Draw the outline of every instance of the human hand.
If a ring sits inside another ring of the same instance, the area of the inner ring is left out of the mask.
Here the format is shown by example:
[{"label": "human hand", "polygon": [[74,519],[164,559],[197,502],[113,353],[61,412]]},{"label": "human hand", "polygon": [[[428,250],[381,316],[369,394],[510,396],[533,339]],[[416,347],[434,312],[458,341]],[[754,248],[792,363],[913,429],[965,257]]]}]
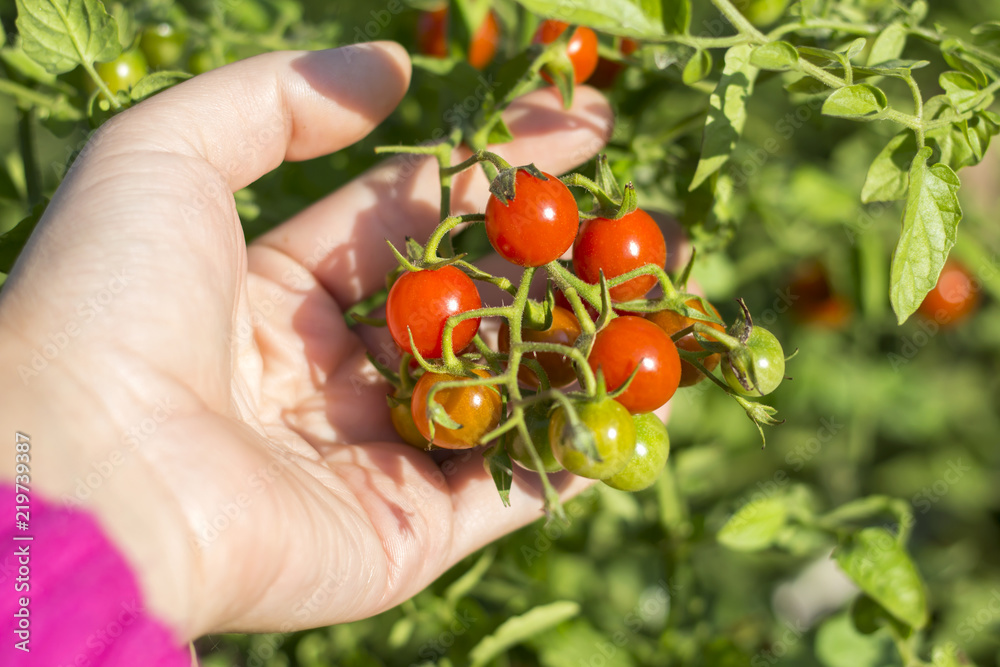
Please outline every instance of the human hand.
[{"label": "human hand", "polygon": [[[26,431],[33,435],[33,483],[48,497],[75,498],[94,513],[136,570],[148,603],[185,640],[213,630],[290,630],[364,618],[402,602],[473,550],[540,516],[541,500],[531,477],[516,476],[511,508],[504,508],[478,454],[465,453],[441,467],[428,455],[399,442],[388,420],[385,388],[365,360],[365,341],[344,324],[343,310],[380,287],[394,262],[383,241],[425,237],[438,221],[439,190],[435,163],[428,159],[387,161],[246,247],[231,194],[287,160],[304,160],[332,152],[361,139],[394,108],[409,84],[410,62],[397,44],[377,43],[315,53],[276,53],[233,64],[175,87],[112,119],[95,135],[62,184],[0,296],[0,367],[4,371],[3,432]],[[580,88],[568,113],[553,90],[539,90],[514,103],[505,116],[517,140],[494,149],[514,164],[532,163],[558,174],[596,154],[610,131],[609,106],[592,90]],[[452,208],[459,213],[482,209],[489,185],[477,169],[456,178]],[[554,479],[567,497],[583,488],[584,481],[566,476]]]}]

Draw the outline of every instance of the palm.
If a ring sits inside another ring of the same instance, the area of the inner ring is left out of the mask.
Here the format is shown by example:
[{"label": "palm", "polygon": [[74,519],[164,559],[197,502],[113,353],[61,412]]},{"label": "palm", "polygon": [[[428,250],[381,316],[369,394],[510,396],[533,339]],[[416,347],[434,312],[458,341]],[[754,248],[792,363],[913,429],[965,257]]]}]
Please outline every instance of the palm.
[{"label": "palm", "polygon": [[[128,279],[101,317],[94,319],[43,382],[70,375],[83,386],[111,390],[74,396],[95,424],[80,424],[81,439],[108,447],[70,452],[84,469],[167,402],[169,414],[140,436],[129,475],[112,475],[91,501],[132,558],[189,585],[191,590],[161,590],[164,582],[148,582],[149,594],[189,635],[213,629],[287,630],[359,618],[393,606],[424,586],[465,554],[538,516],[541,504],[530,480],[516,480],[512,508],[503,508],[478,456],[464,453],[442,468],[429,456],[398,442],[387,418],[386,387],[364,361],[365,348],[381,350],[379,339],[363,339],[345,324],[342,310],[378,288],[392,263],[383,241],[425,236],[438,220],[437,168],[426,162],[404,178],[398,164],[387,163],[290,220],[246,249],[229,192],[251,182],[284,159],[302,159],[330,152],[363,137],[396,104],[409,76],[404,57],[394,49],[369,47],[356,52],[348,68],[328,54],[273,54],[197,78],[119,117],[67,178],[42,223],[40,240],[28,250],[3,295],[4,321],[30,321],[21,338],[42,337],[82,299],[102,288],[109,272],[123,267]],[[608,126],[607,106],[592,91],[580,90],[572,113],[562,112],[552,91],[540,91],[519,101],[507,122],[519,139],[501,149],[512,163],[530,163],[557,174],[598,151]],[[456,182],[452,206],[458,210],[479,209],[486,192],[485,177],[474,172]],[[42,256],[49,292],[38,306],[20,285],[42,285]],[[259,89],[253,118],[242,114],[240,94]],[[228,153],[269,130],[250,155]],[[232,105],[223,112],[204,101],[221,97]],[[274,118],[280,118],[285,132],[274,132]],[[578,483],[565,480],[569,494]]]}]

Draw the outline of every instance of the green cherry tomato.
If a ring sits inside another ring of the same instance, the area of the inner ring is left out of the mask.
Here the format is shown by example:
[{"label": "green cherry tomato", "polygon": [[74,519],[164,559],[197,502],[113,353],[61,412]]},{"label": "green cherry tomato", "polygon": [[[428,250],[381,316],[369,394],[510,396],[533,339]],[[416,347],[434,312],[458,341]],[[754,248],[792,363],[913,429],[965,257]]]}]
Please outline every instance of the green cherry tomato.
[{"label": "green cherry tomato", "polygon": [[142,52],[136,48],[124,52],[116,59],[95,65],[96,72],[107,85],[113,93],[127,91],[148,73],[148,68],[146,60]]},{"label": "green cherry tomato", "polygon": [[[762,327],[753,326],[744,350],[742,354],[730,352],[724,357],[721,365],[726,382],[737,393],[748,396],[761,396],[769,394],[779,386],[784,377],[785,361],[782,346],[774,335]],[[746,387],[741,378],[746,381]]]},{"label": "green cherry tomato", "polygon": [[394,428],[403,441],[419,449],[426,450],[431,448],[429,441],[423,436],[417,427],[413,417],[410,400],[397,398],[398,403],[390,408],[390,418]]},{"label": "green cherry tomato", "polygon": [[531,439],[531,443],[525,443],[519,432],[515,432],[514,437],[509,441],[508,452],[512,460],[528,470],[539,471],[531,456],[529,447],[533,447],[538,454],[542,462],[544,471],[548,473],[559,471],[562,467],[553,454],[549,437],[549,413],[553,404],[546,402],[541,402],[533,405],[525,411],[525,423]]},{"label": "green cherry tomato", "polygon": [[603,480],[605,484],[619,490],[634,492],[647,488],[652,485],[662,472],[670,451],[670,444],[667,429],[659,417],[652,413],[644,413],[632,416],[636,434],[635,451],[623,470],[612,476]]},{"label": "green cherry tomato", "polygon": [[177,65],[183,56],[185,48],[185,34],[176,30],[170,23],[163,22],[147,28],[141,34],[140,47],[150,67],[154,68],[169,68]]},{"label": "green cherry tomato", "polygon": [[615,475],[625,467],[635,450],[635,427],[631,416],[624,406],[609,397],[599,400],[582,401],[574,404],[580,423],[578,428],[583,429],[592,436],[600,461],[594,460],[573,448],[574,430],[568,419],[565,408],[560,404],[553,412],[549,426],[549,437],[554,456],[564,468],[574,474],[593,479],[604,479]]}]

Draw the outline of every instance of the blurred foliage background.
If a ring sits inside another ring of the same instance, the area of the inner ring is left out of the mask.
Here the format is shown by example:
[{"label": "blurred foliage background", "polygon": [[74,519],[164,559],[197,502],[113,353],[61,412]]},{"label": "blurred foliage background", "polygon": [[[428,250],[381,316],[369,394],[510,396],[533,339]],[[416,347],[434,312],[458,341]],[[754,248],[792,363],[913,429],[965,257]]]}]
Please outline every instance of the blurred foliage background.
[{"label": "blurred foliage background", "polygon": [[[619,116],[609,155],[617,175],[636,183],[642,206],[670,213],[684,225],[700,254],[693,276],[729,322],[737,313],[735,297],[745,298],[756,318],[799,354],[788,364],[789,380],[769,399],[786,423],[769,430],[763,451],[755,428],[726,396],[706,383],[678,392],[669,425],[673,449],[667,471],[652,489],[633,495],[597,487],[569,505],[570,525],[537,522],[463,562],[416,598],[373,619],[293,634],[209,636],[196,644],[204,666],[498,664],[554,667],[658,665],[879,667],[923,660],[938,665],[1000,665],[1000,310],[1000,227],[996,220],[1000,163],[993,153],[977,168],[962,173],[964,218],[954,253],[975,277],[980,304],[971,317],[945,326],[917,317],[898,327],[888,305],[888,260],[899,230],[901,205],[862,205],[859,196],[868,166],[897,128],[821,117],[816,101],[787,94],[781,75],[762,77],[752,99],[744,137],[728,168],[734,189],[713,199],[709,188],[686,193],[699,154],[709,82],[682,82],[683,50],[642,48],[606,91]],[[321,0],[142,0],[106,5],[120,21],[122,42],[145,56],[143,68],[199,72],[264,51],[285,48],[323,48],[376,38],[397,40],[416,53],[419,17],[433,2],[328,2]],[[856,589],[828,556],[836,542],[822,532],[788,526],[775,534],[772,547],[740,552],[718,543],[717,533],[738,508],[781,497],[819,514],[872,495],[907,501],[915,519],[907,548],[926,585],[931,619],[908,657],[897,652],[888,626],[864,635],[850,616]],[[53,191],[101,113],[88,114],[86,76],[77,69],[39,87],[16,67],[15,6],[7,2],[0,11],[6,37],[0,83],[0,233],[11,229]],[[366,140],[331,156],[282,167],[235,195],[249,239],[345,183],[375,162],[374,145],[425,141],[471,110],[463,106],[478,79],[426,58],[418,59],[410,92],[386,122]],[[492,2],[502,30],[498,59],[481,75],[490,81],[503,61],[526,47],[539,19],[512,1]],[[1000,7],[990,0],[931,2],[929,19],[963,35],[982,21],[1000,18]],[[932,61],[917,77],[931,91],[945,66],[939,52],[913,39],[906,56]],[[729,34],[708,3],[695,3],[692,34]],[[60,97],[60,105],[28,105],[11,94],[10,82]],[[850,11],[875,13],[893,2],[842,0]],[[461,28],[453,30],[456,54],[447,63],[461,60]],[[601,53],[612,55],[615,43],[605,34]],[[320,589],[306,605],[323,601]]]}]

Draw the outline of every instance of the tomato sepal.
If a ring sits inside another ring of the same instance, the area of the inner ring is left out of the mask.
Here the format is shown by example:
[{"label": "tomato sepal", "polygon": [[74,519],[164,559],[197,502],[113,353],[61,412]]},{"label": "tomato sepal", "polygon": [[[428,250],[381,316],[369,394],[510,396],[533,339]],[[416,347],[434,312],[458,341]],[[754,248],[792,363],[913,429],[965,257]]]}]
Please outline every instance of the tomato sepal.
[{"label": "tomato sepal", "polygon": [[484,452],[484,467],[491,476],[504,506],[508,508],[511,504],[510,495],[513,479],[513,464],[502,442],[498,442]]}]

